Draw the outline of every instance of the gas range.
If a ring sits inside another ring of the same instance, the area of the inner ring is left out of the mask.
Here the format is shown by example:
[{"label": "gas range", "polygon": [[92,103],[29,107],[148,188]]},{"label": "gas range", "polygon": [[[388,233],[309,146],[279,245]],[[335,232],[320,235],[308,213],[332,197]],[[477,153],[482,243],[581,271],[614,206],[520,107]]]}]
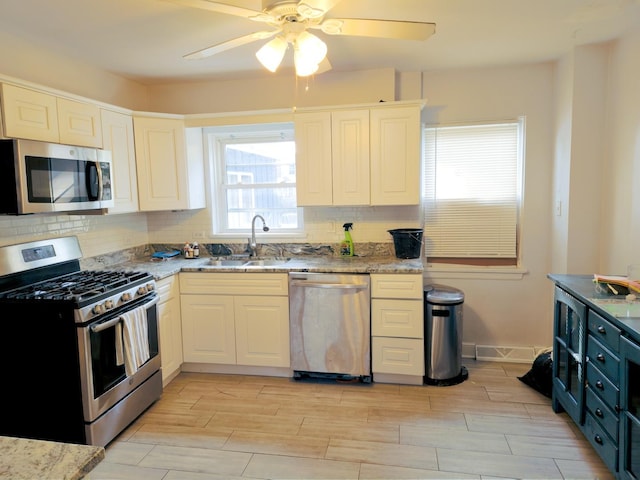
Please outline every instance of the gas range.
[{"label": "gas range", "polygon": [[136,271],[105,270],[103,271],[79,271],[6,291],[0,292],[0,302],[6,301],[41,302],[71,302],[74,306],[74,317],[76,323],[83,323],[94,319],[102,314],[152,294],[155,290],[155,280],[149,273]]},{"label": "gas range", "polygon": [[80,254],[77,243],[66,239],[53,239],[42,242],[34,242],[17,246],[20,250],[12,252],[12,246],[0,248],[0,266],[11,264],[7,268],[11,270],[3,273],[0,267],[0,303],[66,302],[73,306],[75,323],[83,323],[95,319],[101,315],[147,296],[155,295],[155,279],[147,272],[120,270],[80,270],[79,262]]},{"label": "gas range", "polygon": [[5,342],[0,350],[0,364],[13,366],[3,375],[3,381],[15,393],[5,399],[6,407],[0,410],[0,435],[15,436],[105,446],[162,395],[161,356],[159,346],[158,297],[153,276],[146,272],[125,270],[80,270],[81,251],[77,237],[64,237],[0,247],[0,310],[3,314],[3,336],[17,341]]}]

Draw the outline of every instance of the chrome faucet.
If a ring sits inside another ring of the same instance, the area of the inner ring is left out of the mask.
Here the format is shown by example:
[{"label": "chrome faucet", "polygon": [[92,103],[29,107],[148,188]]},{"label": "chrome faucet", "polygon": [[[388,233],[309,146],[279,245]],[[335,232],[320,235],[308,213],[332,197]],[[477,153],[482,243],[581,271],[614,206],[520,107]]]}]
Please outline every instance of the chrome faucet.
[{"label": "chrome faucet", "polygon": [[266,224],[265,219],[260,215],[255,215],[252,220],[251,225],[251,237],[249,241],[249,248],[250,256],[257,256],[257,246],[255,230],[255,222],[257,218],[261,219],[263,226],[262,228],[264,232],[268,232],[269,228]]}]

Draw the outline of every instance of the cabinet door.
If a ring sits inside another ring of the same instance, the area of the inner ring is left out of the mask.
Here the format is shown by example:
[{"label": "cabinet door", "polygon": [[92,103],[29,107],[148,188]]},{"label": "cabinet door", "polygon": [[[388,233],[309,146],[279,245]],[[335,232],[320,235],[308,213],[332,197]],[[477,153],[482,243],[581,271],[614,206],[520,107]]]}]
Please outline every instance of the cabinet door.
[{"label": "cabinet door", "polygon": [[420,106],[410,106],[373,108],[370,113],[371,165],[371,205],[416,205],[420,203],[420,184],[421,178],[420,159],[421,145],[420,122]]},{"label": "cabinet door", "polygon": [[102,142],[103,144],[100,110],[97,105],[60,98],[57,98],[57,108],[60,143],[65,144],[102,148]]},{"label": "cabinet door", "polygon": [[132,116],[123,113],[106,110],[101,110],[103,141],[103,148],[112,152],[113,185],[115,206],[109,209],[109,213],[138,212],[138,196]]},{"label": "cabinet door", "polygon": [[331,140],[333,195],[333,205],[369,205],[370,200],[369,119],[369,110],[346,110],[333,112],[331,116],[331,129],[332,133]]},{"label": "cabinet door", "polygon": [[149,117],[134,117],[134,133],[140,210],[145,211],[184,209],[189,208],[187,193],[188,188],[187,179],[185,133],[183,121],[178,119]]},{"label": "cabinet door", "polygon": [[389,337],[372,337],[372,370],[375,378],[375,373],[379,373],[424,376],[424,341],[421,339],[397,338]]},{"label": "cabinet door", "polygon": [[185,362],[236,364],[234,313],[233,297],[218,295],[181,295],[182,336],[183,340],[183,356]]},{"label": "cabinet door", "polygon": [[620,417],[621,426],[620,439],[619,478],[628,479],[640,479],[640,345],[627,338],[620,338],[620,352],[622,365],[621,372],[621,404],[622,409]]},{"label": "cabinet door", "polygon": [[289,323],[288,297],[246,296],[237,296],[234,300],[236,336],[236,348],[237,364],[242,365],[250,365],[284,367],[290,367]]},{"label": "cabinet door", "polygon": [[553,373],[552,407],[557,413],[562,407],[577,424],[581,425],[584,420],[585,368],[585,355],[587,324],[586,314],[587,310],[585,305],[561,289],[556,286],[555,295]]},{"label": "cabinet door", "polygon": [[178,296],[168,301],[158,305],[158,312],[160,327],[160,343],[162,374],[163,381],[166,381],[174,376],[180,369],[183,361],[182,332],[180,310],[180,300]]},{"label": "cabinet door", "polygon": [[20,138],[59,143],[57,105],[55,96],[36,91],[7,84],[2,84],[2,112],[4,120],[5,137]]},{"label": "cabinet door", "polygon": [[296,114],[294,118],[296,150],[296,193],[298,206],[325,206],[333,204],[332,183],[331,138],[331,114],[326,112]]}]

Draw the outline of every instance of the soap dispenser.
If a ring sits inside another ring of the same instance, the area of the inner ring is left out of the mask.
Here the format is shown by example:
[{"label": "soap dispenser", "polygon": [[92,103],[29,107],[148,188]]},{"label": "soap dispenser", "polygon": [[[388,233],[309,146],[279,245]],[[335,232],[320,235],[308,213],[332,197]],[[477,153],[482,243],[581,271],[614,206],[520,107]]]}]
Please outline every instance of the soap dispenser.
[{"label": "soap dispenser", "polygon": [[340,254],[343,256],[354,256],[354,247],[352,238],[349,230],[352,229],[353,223],[343,223],[344,233],[344,239],[340,246]]}]

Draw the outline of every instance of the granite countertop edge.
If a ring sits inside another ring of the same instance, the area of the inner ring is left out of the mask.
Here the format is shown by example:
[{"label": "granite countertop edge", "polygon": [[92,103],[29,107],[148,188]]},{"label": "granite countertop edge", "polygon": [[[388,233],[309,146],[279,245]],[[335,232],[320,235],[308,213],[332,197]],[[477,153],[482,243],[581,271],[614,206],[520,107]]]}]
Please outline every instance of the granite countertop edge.
[{"label": "granite countertop edge", "polygon": [[278,273],[301,272],[326,273],[377,273],[400,274],[421,274],[424,270],[422,259],[400,259],[393,257],[338,257],[314,256],[294,257],[282,265],[268,266],[234,266],[228,267],[210,265],[213,257],[205,256],[193,259],[186,259],[182,257],[176,257],[164,260],[153,260],[149,258],[144,258],[128,261],[125,267],[129,269],[147,271],[158,281],[181,272],[242,273]]},{"label": "granite countertop edge", "polygon": [[10,479],[14,480],[27,479],[53,479],[76,480],[81,479],[91,472],[105,457],[105,449],[99,446],[83,445],[14,437],[0,436],[0,479]]}]

